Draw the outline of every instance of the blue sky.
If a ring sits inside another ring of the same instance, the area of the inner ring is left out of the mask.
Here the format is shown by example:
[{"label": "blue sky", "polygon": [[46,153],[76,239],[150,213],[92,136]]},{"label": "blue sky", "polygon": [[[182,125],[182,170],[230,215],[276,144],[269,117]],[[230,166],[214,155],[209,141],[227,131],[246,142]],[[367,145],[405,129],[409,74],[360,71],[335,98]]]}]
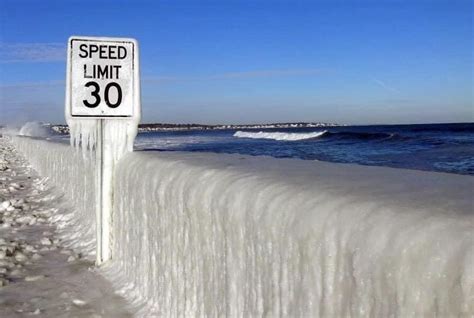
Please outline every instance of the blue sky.
[{"label": "blue sky", "polygon": [[473,1],[415,1],[170,1],[0,1],[0,123],[31,120],[64,122],[65,48],[69,35],[111,36],[134,37],[140,42],[143,122],[206,123],[242,123],[308,121],[320,121],[353,124],[454,122],[474,121],[473,88]]}]

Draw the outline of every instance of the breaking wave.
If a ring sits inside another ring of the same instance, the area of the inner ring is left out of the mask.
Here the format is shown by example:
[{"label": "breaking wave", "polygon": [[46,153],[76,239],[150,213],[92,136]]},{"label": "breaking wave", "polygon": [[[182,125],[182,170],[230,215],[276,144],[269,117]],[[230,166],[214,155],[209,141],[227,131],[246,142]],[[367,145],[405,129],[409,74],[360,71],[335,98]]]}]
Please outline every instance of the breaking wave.
[{"label": "breaking wave", "polygon": [[232,136],[240,138],[265,139],[268,139],[284,141],[295,141],[308,139],[317,138],[322,136],[327,133],[327,129],[323,131],[307,133],[296,133],[274,132],[262,132],[264,131],[256,132],[248,132],[238,131]]},{"label": "breaking wave", "polygon": [[26,122],[21,128],[18,133],[20,136],[39,137],[49,137],[50,133],[49,129],[43,124],[39,122]]},{"label": "breaking wave", "polygon": [[320,138],[329,139],[343,139],[364,141],[371,140],[379,140],[383,141],[388,140],[395,140],[406,139],[409,137],[404,137],[394,133],[372,132],[374,133],[362,132],[348,131],[332,132],[326,130],[322,131],[301,133],[273,132],[266,132],[262,131],[256,132],[250,132],[238,131],[232,136],[240,138],[263,139],[269,139],[281,141],[297,141]]}]

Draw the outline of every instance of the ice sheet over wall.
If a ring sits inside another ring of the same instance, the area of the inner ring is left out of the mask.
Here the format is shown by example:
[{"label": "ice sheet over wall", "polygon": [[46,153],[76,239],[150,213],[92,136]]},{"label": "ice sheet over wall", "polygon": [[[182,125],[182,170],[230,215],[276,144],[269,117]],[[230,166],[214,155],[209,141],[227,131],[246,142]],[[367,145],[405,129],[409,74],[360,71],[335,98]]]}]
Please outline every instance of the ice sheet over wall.
[{"label": "ice sheet over wall", "polygon": [[[457,316],[474,314],[474,218],[472,192],[474,181],[473,177],[395,169],[233,155],[160,152],[162,153],[129,153],[119,162],[115,179],[113,245],[113,260],[103,269],[124,295],[130,299],[141,316],[307,316],[384,316],[417,317],[421,315]],[[76,208],[71,220],[86,248],[93,244],[95,225],[92,170],[83,154],[63,145],[18,137],[15,142],[37,169],[63,190]]]},{"label": "ice sheet over wall", "polygon": [[383,168],[367,167],[295,160],[281,160],[234,155],[175,153],[135,153],[126,156],[119,166],[116,177],[113,260],[107,271],[127,296],[134,298],[142,316],[298,316],[415,317],[436,313],[441,316],[474,314],[474,221],[472,192],[474,181],[471,177]]},{"label": "ice sheet over wall", "polygon": [[83,153],[69,146],[69,145],[37,139],[33,139],[26,137],[13,137],[13,141],[18,150],[23,153],[40,175],[48,177],[50,181],[58,190],[63,192],[69,204],[69,208],[65,208],[56,218],[58,227],[63,231],[60,234],[76,248],[93,260],[95,253],[95,230],[96,226],[95,209],[95,173],[94,156],[93,152]]}]

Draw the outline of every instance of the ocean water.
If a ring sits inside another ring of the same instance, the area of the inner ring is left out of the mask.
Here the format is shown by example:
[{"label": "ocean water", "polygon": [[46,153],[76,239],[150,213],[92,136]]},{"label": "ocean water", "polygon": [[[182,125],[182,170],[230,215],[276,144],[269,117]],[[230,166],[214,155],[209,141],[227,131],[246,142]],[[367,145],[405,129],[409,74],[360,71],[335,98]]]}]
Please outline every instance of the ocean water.
[{"label": "ocean water", "polygon": [[148,132],[139,134],[135,142],[135,149],[140,150],[184,151],[199,152],[232,153],[251,155],[263,155],[278,158],[296,158],[306,160],[315,160],[366,165],[381,166],[462,174],[474,175],[474,123],[455,124],[395,125],[363,126],[352,126],[308,128],[233,130]]}]

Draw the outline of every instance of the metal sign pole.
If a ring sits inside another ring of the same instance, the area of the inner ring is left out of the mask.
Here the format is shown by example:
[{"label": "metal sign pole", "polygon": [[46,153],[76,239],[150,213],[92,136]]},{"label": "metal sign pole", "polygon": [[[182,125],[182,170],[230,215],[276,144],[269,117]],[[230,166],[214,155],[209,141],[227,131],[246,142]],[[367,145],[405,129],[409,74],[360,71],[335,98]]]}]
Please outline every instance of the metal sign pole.
[{"label": "metal sign pole", "polygon": [[102,240],[103,236],[102,225],[103,203],[103,137],[103,119],[98,119],[97,122],[98,125],[97,128],[96,155],[96,183],[97,181],[96,191],[97,195],[96,200],[96,264],[99,265],[103,262],[102,247],[103,243]]},{"label": "metal sign pole", "polygon": [[107,128],[107,126],[110,122],[101,118],[102,123],[101,125],[103,142],[102,143],[102,179],[101,183],[102,187],[101,191],[102,197],[101,201],[102,205],[101,210],[101,221],[100,225],[101,229],[101,258],[102,256],[101,262],[105,262],[111,258],[111,224],[113,209],[113,176],[115,168],[115,164],[113,156],[113,151],[109,140],[110,136],[110,132]]}]

